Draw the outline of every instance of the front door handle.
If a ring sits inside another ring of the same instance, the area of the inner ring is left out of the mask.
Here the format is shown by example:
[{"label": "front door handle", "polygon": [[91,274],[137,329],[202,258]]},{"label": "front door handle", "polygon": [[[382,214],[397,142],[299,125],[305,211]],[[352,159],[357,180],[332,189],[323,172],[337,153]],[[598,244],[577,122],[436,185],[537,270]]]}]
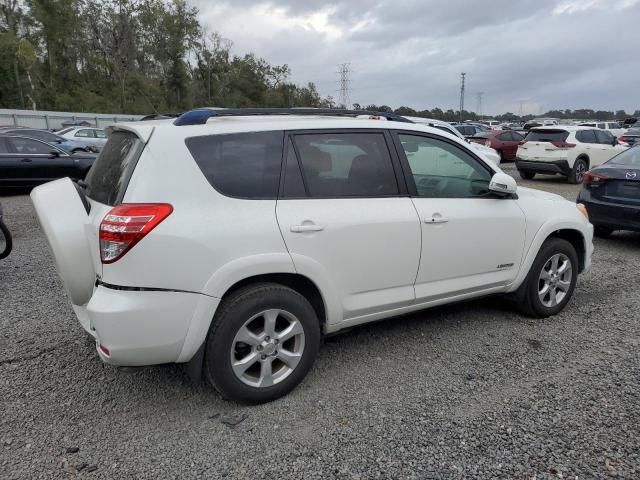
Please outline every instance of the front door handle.
[{"label": "front door handle", "polygon": [[315,232],[324,230],[323,229],[323,227],[319,225],[311,224],[303,224],[301,225],[295,225],[290,227],[290,231],[294,233]]},{"label": "front door handle", "polygon": [[26,158],[24,158],[20,161],[25,163],[32,162],[32,159]]},{"label": "front door handle", "polygon": [[424,223],[429,224],[434,224],[447,223],[448,219],[439,214],[436,213],[431,217],[424,218]]}]

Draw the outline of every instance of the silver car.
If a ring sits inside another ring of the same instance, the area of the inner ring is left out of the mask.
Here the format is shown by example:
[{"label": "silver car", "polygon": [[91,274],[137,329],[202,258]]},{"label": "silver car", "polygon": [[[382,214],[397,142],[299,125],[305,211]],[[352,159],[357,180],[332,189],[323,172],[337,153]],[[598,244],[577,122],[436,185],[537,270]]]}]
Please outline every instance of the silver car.
[{"label": "silver car", "polygon": [[99,152],[105,144],[108,139],[104,130],[92,127],[69,127],[56,132],[56,134],[67,139],[73,140],[90,148],[95,152]]}]

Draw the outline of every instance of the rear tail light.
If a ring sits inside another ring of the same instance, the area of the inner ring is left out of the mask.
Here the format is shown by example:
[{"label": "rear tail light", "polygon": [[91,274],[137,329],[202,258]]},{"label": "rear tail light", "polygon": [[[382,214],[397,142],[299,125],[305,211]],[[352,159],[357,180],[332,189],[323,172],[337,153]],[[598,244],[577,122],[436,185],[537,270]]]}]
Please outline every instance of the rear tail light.
[{"label": "rear tail light", "polygon": [[572,148],[576,146],[576,144],[565,142],[567,141],[552,141],[551,144],[552,144],[556,147],[561,149],[565,149]]},{"label": "rear tail light", "polygon": [[588,186],[597,186],[602,184],[606,182],[609,178],[607,176],[595,173],[591,171],[587,171],[583,176],[582,181],[583,185]]},{"label": "rear tail light", "polygon": [[110,210],[100,224],[99,236],[101,260],[103,264],[113,263],[123,256],[161,222],[172,213],[173,207],[169,204],[121,204]]}]

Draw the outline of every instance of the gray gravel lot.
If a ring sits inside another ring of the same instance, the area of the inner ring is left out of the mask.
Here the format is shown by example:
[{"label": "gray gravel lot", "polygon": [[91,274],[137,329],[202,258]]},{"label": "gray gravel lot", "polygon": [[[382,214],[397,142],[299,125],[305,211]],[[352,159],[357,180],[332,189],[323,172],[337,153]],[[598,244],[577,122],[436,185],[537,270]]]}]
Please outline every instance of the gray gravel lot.
[{"label": "gray gravel lot", "polygon": [[[311,374],[291,395],[272,403],[252,408],[225,402],[207,384],[193,385],[179,367],[167,366],[127,372],[103,365],[95,355],[93,343],[83,332],[67,302],[27,195],[0,196],[15,239],[15,252],[0,264],[0,478],[282,478],[607,478],[640,478],[640,315],[637,306],[639,296],[640,234],[617,233],[607,240],[597,240],[592,272],[582,276],[572,302],[562,314],[540,322],[524,318],[495,299],[444,307],[359,328],[326,340]],[[552,177],[522,184],[560,193],[573,200],[579,188]]]}]

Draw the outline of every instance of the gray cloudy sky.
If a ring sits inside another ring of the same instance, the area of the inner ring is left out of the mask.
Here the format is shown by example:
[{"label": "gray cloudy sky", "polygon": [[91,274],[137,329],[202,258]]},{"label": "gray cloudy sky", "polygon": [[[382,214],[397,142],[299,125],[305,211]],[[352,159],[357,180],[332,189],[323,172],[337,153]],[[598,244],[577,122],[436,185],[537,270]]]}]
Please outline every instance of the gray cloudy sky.
[{"label": "gray cloudy sky", "polygon": [[477,108],[476,92],[483,91],[483,113],[519,112],[520,100],[524,101],[524,113],[536,114],[553,108],[640,109],[640,0],[345,0],[339,1],[305,0],[191,0],[200,9],[202,22],[212,31],[216,31],[233,41],[233,51],[240,54],[251,51],[274,64],[289,63],[295,83],[315,82],[321,94],[337,96],[338,80],[337,63],[351,62],[351,101],[363,104],[373,103],[418,108],[458,109],[460,72],[467,72],[466,108],[472,110]]}]

